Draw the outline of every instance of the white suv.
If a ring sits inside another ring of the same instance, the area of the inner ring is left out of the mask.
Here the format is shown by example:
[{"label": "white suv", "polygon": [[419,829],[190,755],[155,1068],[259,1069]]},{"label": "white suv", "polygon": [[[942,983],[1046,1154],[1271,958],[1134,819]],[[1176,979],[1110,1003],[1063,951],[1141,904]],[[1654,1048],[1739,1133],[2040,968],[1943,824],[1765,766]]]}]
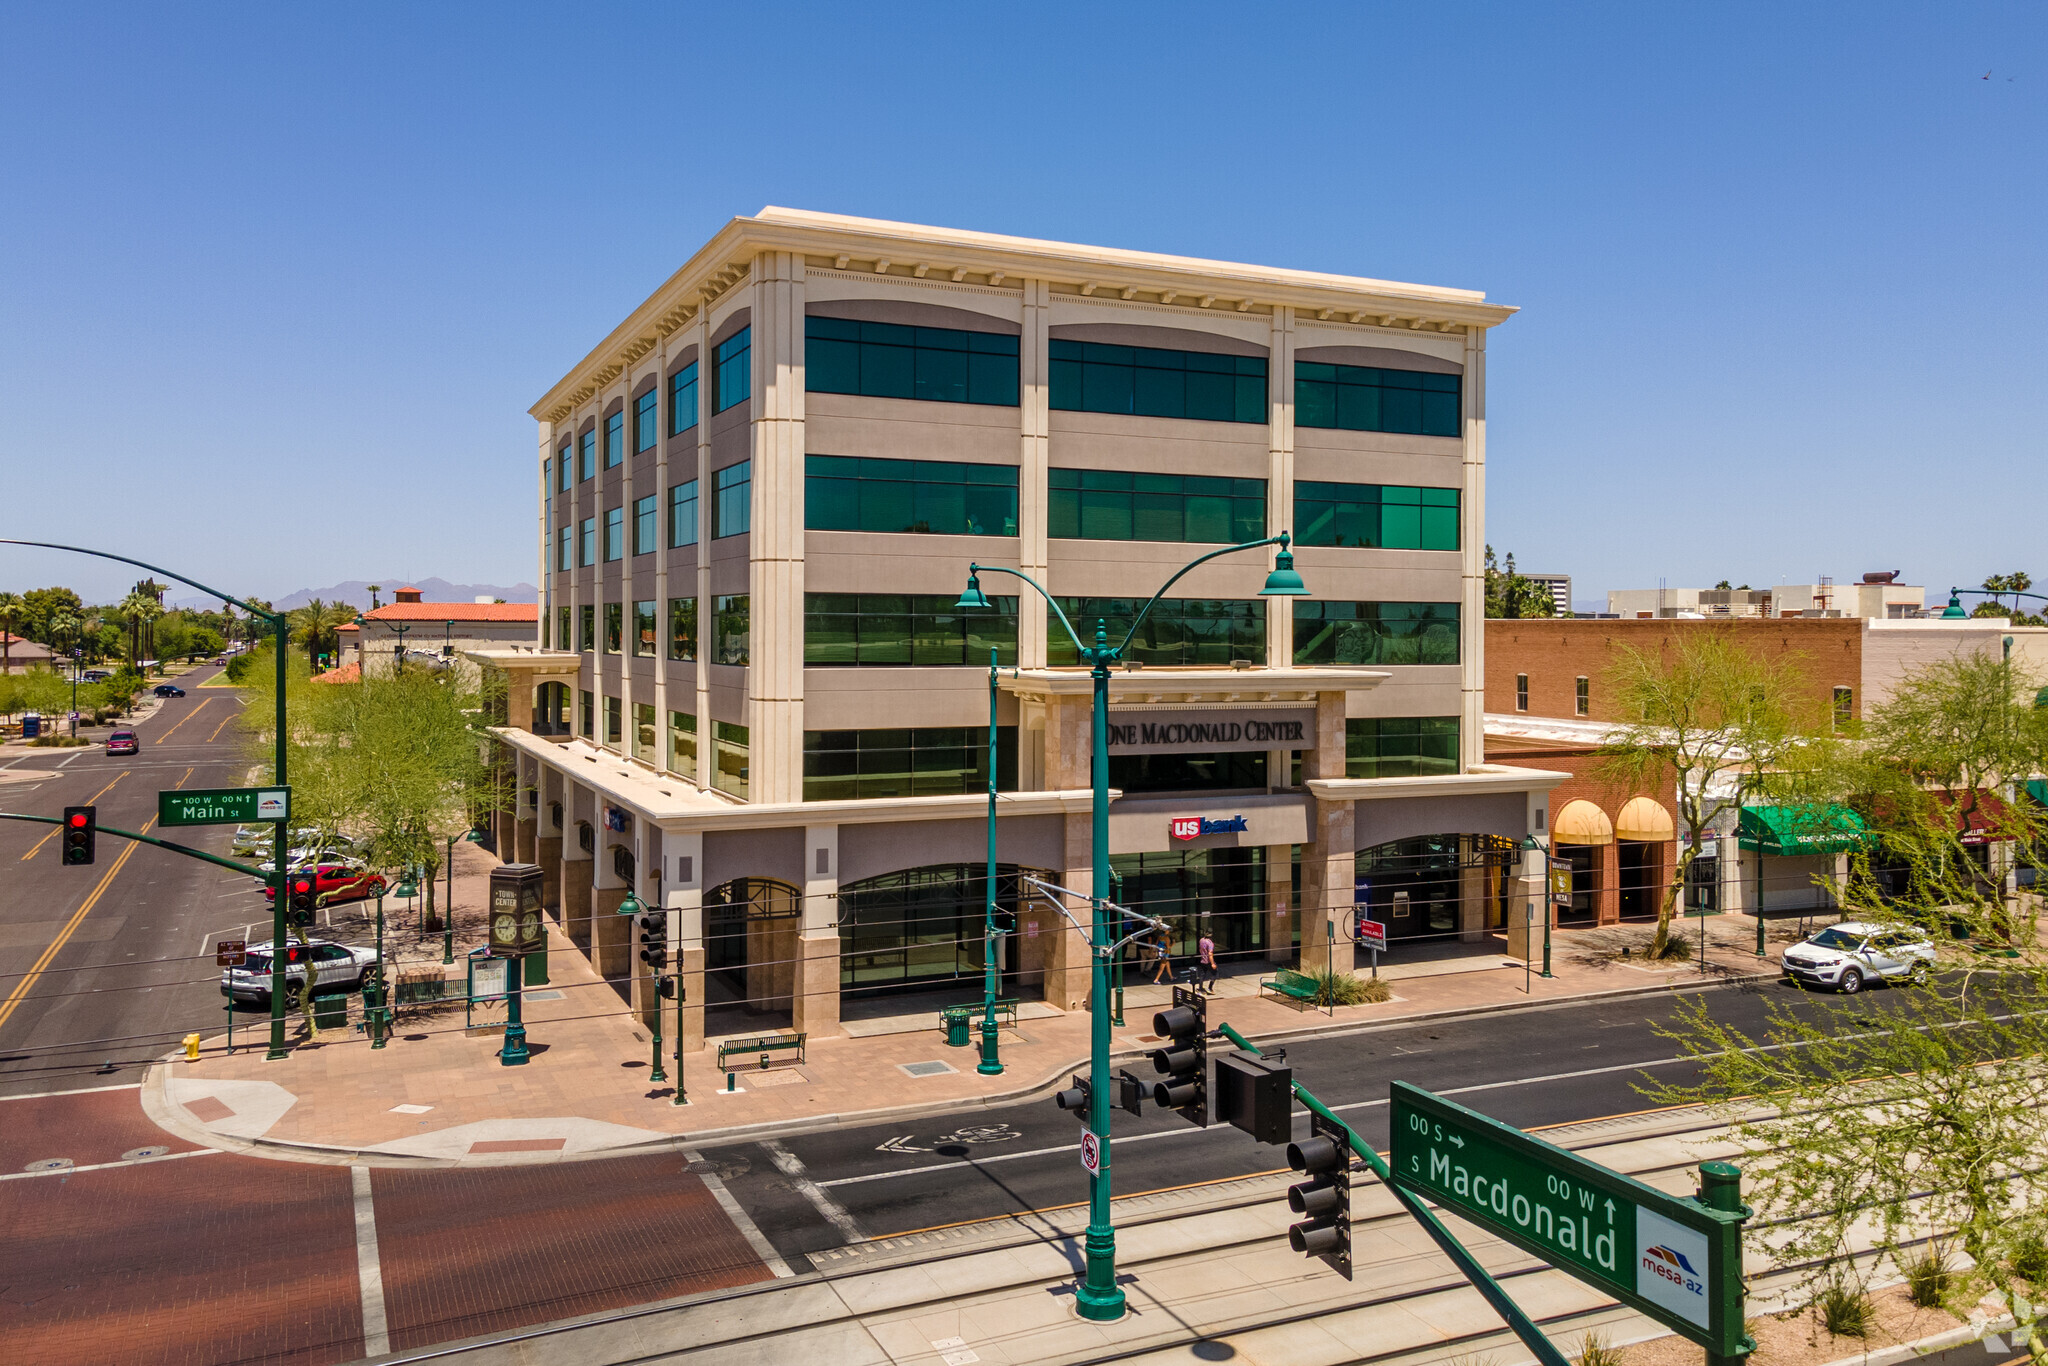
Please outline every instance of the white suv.
[{"label": "white suv", "polygon": [[[317,939],[303,944],[287,941],[286,976],[290,993],[299,994],[307,974],[306,960],[310,958],[318,970],[314,994],[359,990],[373,974],[377,959],[375,947],[351,947]],[[245,965],[222,969],[221,992],[235,1002],[245,1001],[267,1006],[271,998],[272,976],[272,943],[266,942],[247,946]]]},{"label": "white suv", "polygon": [[1860,922],[1845,922],[1819,931],[1808,939],[1785,950],[1781,959],[1784,975],[1798,983],[1831,986],[1845,993],[1858,993],[1868,980],[1898,978],[1920,980],[1936,961],[1936,948],[1925,933],[1913,927],[1886,926]]}]

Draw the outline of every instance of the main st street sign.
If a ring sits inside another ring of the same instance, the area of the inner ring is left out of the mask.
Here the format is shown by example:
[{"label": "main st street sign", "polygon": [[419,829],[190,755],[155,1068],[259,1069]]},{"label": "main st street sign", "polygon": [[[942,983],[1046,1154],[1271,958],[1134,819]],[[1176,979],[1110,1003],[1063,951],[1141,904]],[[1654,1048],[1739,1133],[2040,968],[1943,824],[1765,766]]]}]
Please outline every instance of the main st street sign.
[{"label": "main st street sign", "polygon": [[1740,1249],[1742,1214],[1673,1196],[1399,1080],[1392,1082],[1392,1175],[1395,1184],[1448,1209],[1665,1324],[1719,1357],[1739,1357],[1753,1348],[1744,1333]]}]

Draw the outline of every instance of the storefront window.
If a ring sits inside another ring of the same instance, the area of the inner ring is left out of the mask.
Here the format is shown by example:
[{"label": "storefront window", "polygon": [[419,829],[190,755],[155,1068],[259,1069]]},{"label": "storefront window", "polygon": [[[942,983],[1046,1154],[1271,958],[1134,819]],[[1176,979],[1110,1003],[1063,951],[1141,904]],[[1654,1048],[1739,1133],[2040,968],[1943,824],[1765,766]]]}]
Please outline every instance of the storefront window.
[{"label": "storefront window", "polygon": [[[893,873],[843,886],[839,896],[842,992],[872,993],[980,976],[984,970],[986,876],[983,864],[936,864]],[[1018,872],[1014,867],[998,865],[997,905],[1014,914],[1020,907]],[[1002,965],[1004,971],[1014,971],[1014,960]]]},{"label": "storefront window", "polygon": [[1201,849],[1111,856],[1112,875],[1121,882],[1120,904],[1168,922],[1169,948],[1178,969],[1193,962],[1203,933],[1214,938],[1219,962],[1235,957],[1263,954],[1266,938],[1264,849],[1255,847]]}]

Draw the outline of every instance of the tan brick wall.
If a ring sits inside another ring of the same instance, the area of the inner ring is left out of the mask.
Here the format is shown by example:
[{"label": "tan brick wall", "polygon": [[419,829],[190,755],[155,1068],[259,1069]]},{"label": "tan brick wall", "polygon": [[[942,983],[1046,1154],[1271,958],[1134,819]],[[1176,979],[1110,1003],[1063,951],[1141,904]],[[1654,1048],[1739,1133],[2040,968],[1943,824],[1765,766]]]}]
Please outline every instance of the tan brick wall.
[{"label": "tan brick wall", "polygon": [[1590,679],[1589,716],[1591,720],[1618,720],[1611,709],[1612,689],[1602,684],[1621,647],[1665,651],[1685,632],[1724,631],[1766,658],[1791,660],[1805,677],[1820,716],[1825,716],[1836,686],[1852,687],[1854,716],[1861,717],[1865,701],[1861,682],[1863,623],[1852,619],[1813,619],[1749,621],[1527,619],[1486,621],[1485,708],[1488,713],[1515,714],[1517,674],[1529,677],[1529,716],[1575,717],[1575,682],[1582,675]]}]

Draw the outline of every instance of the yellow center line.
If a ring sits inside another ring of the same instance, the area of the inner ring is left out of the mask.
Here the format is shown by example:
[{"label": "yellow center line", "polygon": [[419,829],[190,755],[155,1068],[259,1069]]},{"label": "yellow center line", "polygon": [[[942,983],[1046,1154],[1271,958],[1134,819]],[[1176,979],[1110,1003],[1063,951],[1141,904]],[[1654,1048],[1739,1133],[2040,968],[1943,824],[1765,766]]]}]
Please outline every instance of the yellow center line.
[{"label": "yellow center line", "polygon": [[[139,841],[130,841],[91,893],[0,1006],[0,1026],[4,1026],[43,972],[97,904],[128,860],[141,845]],[[153,815],[138,833],[147,834],[157,821]],[[189,769],[176,786],[181,789],[193,770]]]},{"label": "yellow center line", "polygon": [[208,738],[208,743],[211,743],[230,722],[235,719],[235,713],[229,713],[215,730]]},{"label": "yellow center line", "polygon": [[[25,861],[33,857],[46,843],[60,832],[62,826],[55,826],[29,850],[21,856],[21,861]],[[93,804],[123,778],[130,774],[125,770],[83,804],[88,805]]]},{"label": "yellow center line", "polygon": [[209,698],[202,701],[162,735],[155,738],[152,743],[163,743],[178,729],[212,702],[216,698]]}]

